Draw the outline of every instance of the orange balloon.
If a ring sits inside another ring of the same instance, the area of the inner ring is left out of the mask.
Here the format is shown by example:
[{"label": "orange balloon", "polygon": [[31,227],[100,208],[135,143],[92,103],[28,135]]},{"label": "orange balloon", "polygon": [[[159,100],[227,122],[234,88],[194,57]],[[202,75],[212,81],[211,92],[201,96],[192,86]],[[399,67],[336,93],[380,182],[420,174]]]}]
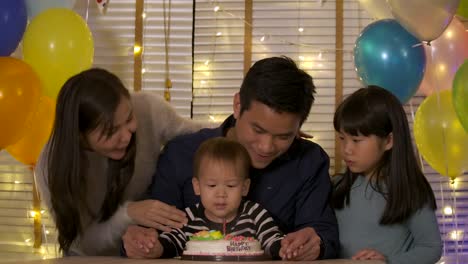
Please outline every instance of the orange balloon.
[{"label": "orange balloon", "polygon": [[0,57],[0,146],[1,149],[18,141],[23,135],[25,131],[25,125],[28,119],[36,108],[38,104],[41,92],[41,84],[38,76],[29,65],[17,59],[9,57]]},{"label": "orange balloon", "polygon": [[55,101],[48,97],[42,95],[37,109],[33,114],[26,126],[27,130],[24,136],[16,143],[6,148],[7,151],[17,160],[27,165],[35,165],[42,149],[48,140],[51,132],[55,116]]}]

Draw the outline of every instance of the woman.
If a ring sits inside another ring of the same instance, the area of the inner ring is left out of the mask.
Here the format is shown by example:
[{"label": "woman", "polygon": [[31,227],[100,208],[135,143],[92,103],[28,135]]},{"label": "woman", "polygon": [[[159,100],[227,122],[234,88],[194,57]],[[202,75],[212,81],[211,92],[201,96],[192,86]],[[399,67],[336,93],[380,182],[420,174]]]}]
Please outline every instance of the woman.
[{"label": "woman", "polygon": [[42,198],[54,219],[58,232],[58,241],[61,249],[67,255],[118,255],[121,236],[129,224],[138,224],[166,231],[173,227],[180,228],[187,220],[184,213],[162,202],[142,199],[155,171],[159,153],[163,144],[177,135],[198,130],[200,125],[182,118],[162,99],[158,96],[143,92],[130,95],[118,77],[104,69],[91,69],[73,76],[64,85],[57,98],[56,118],[51,138],[43,150],[36,169],[37,182]]}]

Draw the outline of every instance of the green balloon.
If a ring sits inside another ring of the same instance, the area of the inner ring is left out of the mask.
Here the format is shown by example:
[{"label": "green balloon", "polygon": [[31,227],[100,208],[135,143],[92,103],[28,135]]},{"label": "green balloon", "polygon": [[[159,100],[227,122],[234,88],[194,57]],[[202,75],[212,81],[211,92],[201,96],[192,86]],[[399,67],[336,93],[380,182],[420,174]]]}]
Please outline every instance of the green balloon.
[{"label": "green balloon", "polygon": [[458,15],[465,18],[468,18],[468,0],[461,0],[459,4],[459,6],[456,13]]},{"label": "green balloon", "polygon": [[453,104],[458,117],[462,125],[468,134],[468,60],[465,61],[460,67],[457,71],[453,81]]}]

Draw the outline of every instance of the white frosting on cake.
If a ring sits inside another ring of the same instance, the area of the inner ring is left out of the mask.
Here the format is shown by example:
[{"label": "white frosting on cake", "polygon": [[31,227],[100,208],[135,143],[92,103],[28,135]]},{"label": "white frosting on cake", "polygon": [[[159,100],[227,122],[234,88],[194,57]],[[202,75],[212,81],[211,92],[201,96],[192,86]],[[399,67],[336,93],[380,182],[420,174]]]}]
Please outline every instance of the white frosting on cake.
[{"label": "white frosting on cake", "polygon": [[246,241],[242,241],[228,240],[220,239],[222,240],[203,241],[199,241],[193,240],[186,242],[186,250],[184,251],[184,255],[199,255],[212,256],[216,255],[227,256],[256,256],[263,255],[264,252],[261,248],[261,246],[258,240]]}]

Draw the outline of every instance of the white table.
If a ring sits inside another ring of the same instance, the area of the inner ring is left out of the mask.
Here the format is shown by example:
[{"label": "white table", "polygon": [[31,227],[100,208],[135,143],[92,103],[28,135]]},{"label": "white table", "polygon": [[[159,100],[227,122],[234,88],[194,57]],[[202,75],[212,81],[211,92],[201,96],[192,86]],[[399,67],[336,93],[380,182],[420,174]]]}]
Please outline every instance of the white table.
[{"label": "white table", "polygon": [[248,262],[222,262],[200,261],[185,261],[173,259],[153,259],[147,260],[133,259],[129,259],[117,257],[68,257],[64,258],[40,260],[27,261],[19,262],[17,261],[9,263],[41,264],[109,264],[113,263],[122,264],[192,264],[213,264],[217,263],[230,264],[283,264],[332,264],[385,264],[381,261],[358,261],[343,259],[313,261],[270,261]]}]

